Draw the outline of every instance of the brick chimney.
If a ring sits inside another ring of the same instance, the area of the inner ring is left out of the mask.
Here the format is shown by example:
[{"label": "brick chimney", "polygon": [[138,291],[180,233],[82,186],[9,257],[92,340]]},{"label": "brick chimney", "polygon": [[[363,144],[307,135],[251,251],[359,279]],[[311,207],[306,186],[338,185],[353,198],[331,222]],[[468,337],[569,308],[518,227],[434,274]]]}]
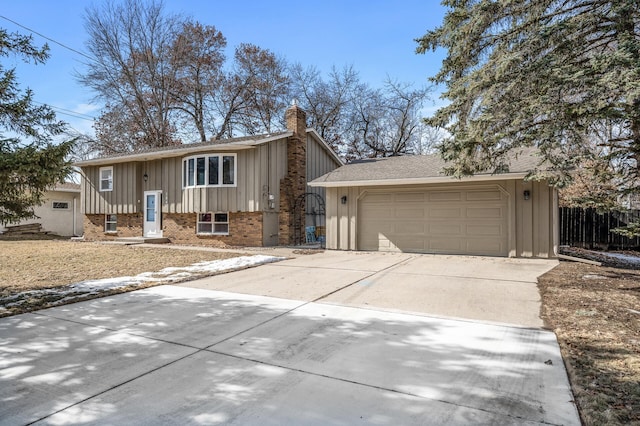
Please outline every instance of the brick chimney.
[{"label": "brick chimney", "polygon": [[[287,139],[287,173],[280,183],[280,193],[279,244],[284,245],[295,243],[296,219],[298,220],[299,231],[304,237],[305,217],[305,201],[303,196],[306,192],[306,145],[307,141],[306,128],[306,112],[300,108],[295,99],[285,113],[285,117],[287,130],[292,131],[293,135]],[[299,209],[294,212],[297,201]]]}]

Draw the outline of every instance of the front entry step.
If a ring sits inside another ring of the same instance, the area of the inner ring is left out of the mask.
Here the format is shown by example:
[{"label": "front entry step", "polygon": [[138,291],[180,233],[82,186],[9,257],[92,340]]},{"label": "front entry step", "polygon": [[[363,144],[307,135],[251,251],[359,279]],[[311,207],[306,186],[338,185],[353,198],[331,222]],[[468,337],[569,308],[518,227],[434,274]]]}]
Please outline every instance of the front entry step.
[{"label": "front entry step", "polygon": [[146,243],[147,244],[161,244],[170,243],[170,240],[168,238],[160,237],[121,237],[116,239],[113,241],[123,244],[127,245],[142,244]]}]

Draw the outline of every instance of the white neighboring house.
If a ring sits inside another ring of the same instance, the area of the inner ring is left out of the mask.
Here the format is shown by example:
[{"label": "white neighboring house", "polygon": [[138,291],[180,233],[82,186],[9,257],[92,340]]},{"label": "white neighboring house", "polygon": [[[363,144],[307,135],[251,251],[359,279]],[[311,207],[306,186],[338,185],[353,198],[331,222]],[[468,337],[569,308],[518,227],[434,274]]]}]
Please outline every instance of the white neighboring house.
[{"label": "white neighboring house", "polygon": [[38,218],[24,220],[18,223],[9,224],[4,226],[0,225],[0,233],[4,232],[7,226],[23,225],[39,223],[42,227],[42,231],[61,236],[79,236],[83,235],[83,217],[80,210],[81,206],[80,200],[81,192],[80,184],[72,183],[63,183],[56,186],[54,190],[48,191],[45,195],[43,205],[35,207],[34,211]]}]

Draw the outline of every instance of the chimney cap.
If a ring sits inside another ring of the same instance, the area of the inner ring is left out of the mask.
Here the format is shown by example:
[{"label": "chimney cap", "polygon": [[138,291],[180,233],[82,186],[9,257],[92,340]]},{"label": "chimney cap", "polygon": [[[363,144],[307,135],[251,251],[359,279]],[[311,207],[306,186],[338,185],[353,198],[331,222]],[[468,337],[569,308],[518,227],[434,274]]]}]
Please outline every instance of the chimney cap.
[{"label": "chimney cap", "polygon": [[297,107],[298,105],[298,100],[295,98],[294,97],[291,101],[291,106],[293,107]]}]

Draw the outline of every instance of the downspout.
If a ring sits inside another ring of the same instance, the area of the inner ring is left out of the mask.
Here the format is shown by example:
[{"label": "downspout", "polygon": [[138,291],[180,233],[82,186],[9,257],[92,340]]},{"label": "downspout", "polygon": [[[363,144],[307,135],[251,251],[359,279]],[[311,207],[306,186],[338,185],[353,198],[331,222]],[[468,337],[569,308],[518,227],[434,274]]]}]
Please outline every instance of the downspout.
[{"label": "downspout", "polygon": [[73,236],[77,236],[77,225],[76,227],[77,219],[77,213],[76,209],[77,203],[76,205],[77,199],[75,195],[73,198],[73,227],[72,225],[73,232]]}]

